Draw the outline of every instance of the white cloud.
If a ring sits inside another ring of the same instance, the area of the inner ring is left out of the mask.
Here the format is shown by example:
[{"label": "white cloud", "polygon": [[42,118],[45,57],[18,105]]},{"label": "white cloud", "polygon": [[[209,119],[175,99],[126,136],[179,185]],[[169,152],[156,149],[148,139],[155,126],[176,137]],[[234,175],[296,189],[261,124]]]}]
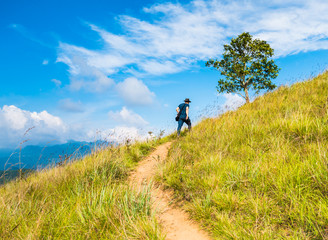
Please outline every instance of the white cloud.
[{"label": "white cloud", "polygon": [[62,83],[61,81],[56,79],[52,79],[51,82],[52,82],[57,86],[55,87],[60,87]]},{"label": "white cloud", "polygon": [[50,62],[46,59],[44,59],[42,63],[42,65],[48,65],[49,63]]},{"label": "white cloud", "polygon": [[[137,127],[133,127],[118,126],[112,129],[108,129],[100,131],[97,132],[97,138],[103,140],[109,141],[110,142],[112,141],[118,143],[123,143],[127,141],[127,140],[132,141],[137,141],[135,140],[141,141],[146,139],[147,138],[147,134],[140,131]],[[94,139],[95,135],[95,131],[89,131],[88,136],[90,139]]]},{"label": "white cloud", "polygon": [[179,72],[185,67],[181,67],[179,66],[175,63],[171,61],[166,61],[162,62],[153,60],[149,60],[139,64],[140,68],[146,72],[155,75],[159,75],[175,73]]},{"label": "white cloud", "polygon": [[91,51],[84,48],[71,46],[71,45],[61,43],[60,48],[59,55],[56,62],[63,62],[69,66],[70,78],[70,89],[76,91],[83,89],[84,90],[90,92],[103,92],[109,89],[115,82],[106,75],[114,72],[109,69],[103,69],[99,67],[94,66],[92,59],[97,54]]},{"label": "white cloud", "polygon": [[[16,147],[20,142],[18,141],[29,139],[29,144],[37,144],[43,142],[50,141],[61,142],[65,141],[68,133],[68,128],[59,117],[54,116],[50,114],[46,111],[38,112],[40,113],[23,110],[13,105],[9,106],[6,105],[0,108],[0,129],[1,133],[0,138],[0,148],[12,147]],[[24,136],[25,132],[32,127],[34,127],[28,135],[29,136]]]},{"label": "white cloud", "polygon": [[228,43],[230,38],[236,36],[245,31],[249,32],[255,36],[269,42],[274,49],[277,57],[302,52],[324,49],[328,49],[328,0],[289,0],[285,1],[279,0],[268,1],[258,0],[249,1],[239,0],[226,1],[216,0],[194,0],[187,4],[173,3],[160,3],[143,9],[148,20],[126,15],[122,15],[116,18],[123,30],[121,34],[116,34],[93,24],[89,24],[91,30],[97,32],[104,43],[104,47],[99,50],[91,50],[70,44],[60,43],[58,50],[58,61],[68,65],[71,76],[71,82],[70,86],[73,91],[83,89],[96,92],[104,91],[114,84],[109,75],[120,72],[129,73],[135,76],[172,74],[192,68],[194,63],[212,58],[219,57],[223,49],[223,44]]},{"label": "white cloud", "polygon": [[80,101],[76,102],[72,101],[71,99],[67,98],[68,99],[63,99],[59,101],[59,108],[65,111],[70,112],[76,112],[76,113],[80,112],[84,112],[84,108],[81,102]]},{"label": "white cloud", "polygon": [[328,2],[323,0],[315,0],[311,1],[291,1],[287,2],[277,1],[273,1],[268,7],[277,6],[279,7],[272,10],[266,10],[265,13],[261,14],[258,21],[250,24],[250,31],[255,32],[257,37],[269,41],[274,49],[276,49],[276,53],[281,56],[322,49],[328,49],[328,16],[326,13],[328,10]]},{"label": "white cloud", "polygon": [[223,94],[223,96],[225,99],[225,101],[223,105],[223,109],[221,109],[225,112],[226,111],[233,110],[231,111],[235,110],[241,106],[245,103],[245,99],[240,96],[236,94],[226,93],[228,94]]},{"label": "white cloud", "polygon": [[[89,126],[82,124],[67,124],[60,118],[51,114],[46,111],[38,112],[34,112],[23,110],[13,105],[9,106],[5,105],[0,109],[0,148],[15,148],[26,139],[28,141],[23,143],[23,146],[30,145],[40,145],[47,144],[64,143],[71,139],[78,141],[93,141],[96,139],[119,142],[123,142],[128,139],[135,140],[142,140],[146,138],[147,134],[142,132],[138,127],[149,124],[137,114],[124,108],[120,112],[112,114],[126,122],[132,121],[131,124],[136,126],[120,126],[99,131],[100,130],[92,130]],[[134,120],[129,120],[130,115]]]},{"label": "white cloud", "polygon": [[112,119],[115,121],[120,123],[121,124],[131,126],[136,126],[140,127],[144,126],[148,124],[148,122],[146,121],[139,115],[130,110],[129,110],[125,107],[123,107],[121,111],[117,112],[110,111],[108,114],[110,119]]},{"label": "white cloud", "polygon": [[124,81],[117,84],[116,88],[118,92],[121,96],[128,104],[135,105],[143,105],[150,104],[152,103],[155,96],[155,94],[148,89],[148,88],[142,81],[135,78],[128,78],[124,80]]},{"label": "white cloud", "polygon": [[245,104],[245,99],[239,95],[230,93],[227,93],[223,94],[217,94],[218,98],[213,102],[207,105],[203,108],[201,108],[195,107],[199,109],[198,116],[197,115],[196,119],[202,119],[204,116],[205,118],[212,117],[216,117],[228,111],[233,111]]}]

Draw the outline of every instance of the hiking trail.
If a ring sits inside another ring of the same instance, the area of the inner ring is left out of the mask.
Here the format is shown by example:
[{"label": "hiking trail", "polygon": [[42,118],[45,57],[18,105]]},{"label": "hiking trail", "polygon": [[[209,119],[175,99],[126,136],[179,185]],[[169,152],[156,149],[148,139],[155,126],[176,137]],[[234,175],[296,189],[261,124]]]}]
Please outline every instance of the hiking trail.
[{"label": "hiking trail", "polygon": [[[197,224],[189,220],[189,215],[184,211],[173,204],[173,193],[167,190],[164,190],[157,186],[153,186],[151,190],[152,207],[156,214],[156,216],[163,229],[166,234],[166,240],[210,240],[208,234],[199,228]],[[157,147],[148,157],[141,161],[135,171],[130,175],[129,180],[130,185],[134,187],[139,191],[146,185],[150,184],[152,178],[155,174],[157,166],[160,162],[166,159],[171,142],[168,142]]]}]

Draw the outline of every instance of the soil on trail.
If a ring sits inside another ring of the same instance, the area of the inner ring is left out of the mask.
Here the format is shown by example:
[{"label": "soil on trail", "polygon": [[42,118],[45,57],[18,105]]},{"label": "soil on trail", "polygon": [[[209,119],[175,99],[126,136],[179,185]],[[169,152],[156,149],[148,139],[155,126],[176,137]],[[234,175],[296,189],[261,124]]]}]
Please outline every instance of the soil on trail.
[{"label": "soil on trail", "polygon": [[[165,191],[158,187],[153,186],[151,192],[151,196],[155,212],[158,219],[166,234],[166,240],[210,240],[208,234],[200,229],[198,225],[190,220],[188,215],[186,212],[171,204],[173,200],[173,194],[169,191]],[[145,185],[149,184],[155,173],[158,164],[162,161],[166,159],[171,143],[169,142],[160,146],[144,160],[140,162],[138,167],[131,175],[129,179],[130,184],[140,191]]]}]

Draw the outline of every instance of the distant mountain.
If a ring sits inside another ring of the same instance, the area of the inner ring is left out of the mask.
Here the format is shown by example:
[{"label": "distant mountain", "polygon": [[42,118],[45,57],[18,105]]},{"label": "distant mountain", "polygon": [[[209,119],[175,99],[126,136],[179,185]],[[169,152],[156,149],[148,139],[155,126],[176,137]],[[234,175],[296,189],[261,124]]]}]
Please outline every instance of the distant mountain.
[{"label": "distant mountain", "polygon": [[71,141],[64,144],[61,144],[49,146],[28,146],[24,147],[21,151],[18,149],[14,150],[6,149],[0,149],[0,170],[10,169],[12,170],[16,170],[20,168],[29,169],[38,169],[47,167],[53,165],[57,164],[64,161],[70,161],[75,159],[84,157],[86,155],[90,154],[93,150],[105,147],[111,145],[116,145],[112,142],[96,141],[98,142],[83,142]]},{"label": "distant mountain", "polygon": [[33,170],[27,169],[22,169],[21,173],[20,170],[8,170],[6,171],[0,170],[0,185],[1,185],[10,181],[20,176],[20,173],[22,177],[27,176],[28,174],[33,172]]}]

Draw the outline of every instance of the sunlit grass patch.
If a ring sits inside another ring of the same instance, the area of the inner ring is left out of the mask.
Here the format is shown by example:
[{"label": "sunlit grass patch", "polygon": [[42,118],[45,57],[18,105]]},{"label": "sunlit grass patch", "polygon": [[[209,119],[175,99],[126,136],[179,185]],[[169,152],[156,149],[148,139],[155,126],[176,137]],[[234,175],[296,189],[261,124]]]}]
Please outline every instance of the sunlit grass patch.
[{"label": "sunlit grass patch", "polygon": [[253,103],[242,106],[236,112],[228,112],[215,119],[206,119],[196,126],[191,133],[174,143],[170,152],[170,157],[161,168],[157,177],[164,185],[175,189],[176,196],[185,201],[185,207],[190,213],[194,219],[198,220],[218,239],[323,239],[328,238],[328,181],[328,98],[328,73],[326,72],[311,80],[293,85],[289,88],[283,87],[273,92],[257,98]]},{"label": "sunlit grass patch", "polygon": [[141,192],[135,192],[127,183],[128,174],[137,164],[141,160],[159,144],[168,139],[162,139],[146,142],[139,142],[132,144],[106,148],[82,159],[49,169],[45,169],[20,180],[9,182],[0,188],[0,239],[7,239],[164,239],[162,232],[151,210],[150,193],[147,187]]}]

